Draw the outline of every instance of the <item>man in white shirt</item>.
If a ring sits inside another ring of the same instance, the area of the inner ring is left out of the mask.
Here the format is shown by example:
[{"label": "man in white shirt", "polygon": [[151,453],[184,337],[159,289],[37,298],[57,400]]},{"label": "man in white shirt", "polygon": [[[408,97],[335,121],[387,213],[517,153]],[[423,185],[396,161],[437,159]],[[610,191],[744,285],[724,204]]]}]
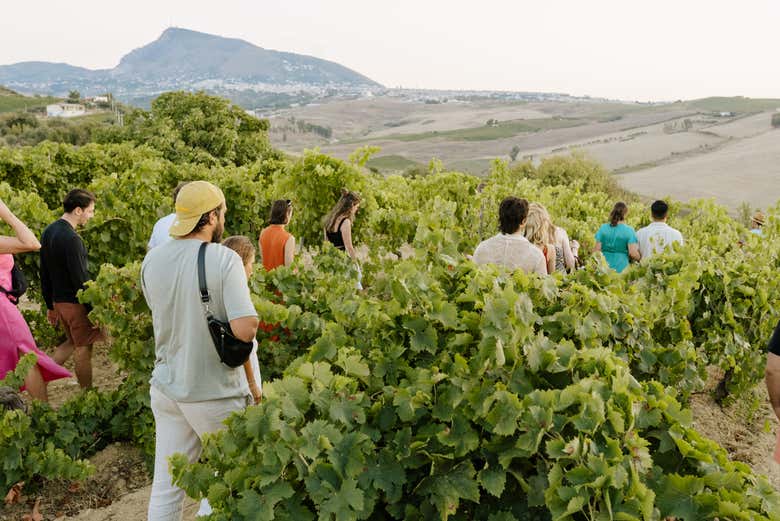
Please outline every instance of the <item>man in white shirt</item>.
[{"label": "man in white shirt", "polygon": [[[216,318],[229,323],[233,334],[242,341],[249,342],[255,338],[258,325],[257,313],[252,302],[242,261],[236,252],[219,244],[223,233],[226,208],[224,194],[215,186],[203,180],[186,184],[177,196],[175,220],[169,231],[175,239],[148,251],[141,268],[141,283],[144,296],[152,314],[155,342],[155,362],[150,383],[151,408],[155,419],[155,451],[154,474],[148,513],[148,521],[180,521],[185,492],[173,484],[168,468],[168,457],[177,452],[186,454],[191,462],[197,461],[201,451],[201,438],[206,434],[223,428],[223,420],[233,412],[243,409],[249,402],[250,392],[241,367],[231,368],[221,363],[209,331],[199,289],[197,257],[202,243],[210,244],[205,250],[205,277],[211,300],[209,308]],[[201,513],[208,514],[206,505],[201,504]]]},{"label": "man in white shirt", "polygon": [[683,244],[683,238],[681,233],[666,223],[669,208],[667,203],[662,200],[657,200],[651,206],[652,223],[636,232],[640,253],[643,260],[651,257],[656,254],[660,254],[668,248],[675,242]]},{"label": "man in white shirt", "polygon": [[512,270],[521,269],[528,273],[537,273],[541,275],[547,275],[547,267],[545,257],[541,250],[529,242],[523,235],[522,226],[525,222],[529,206],[527,200],[514,197],[507,197],[500,203],[499,214],[500,233],[480,243],[476,248],[473,259],[476,264],[496,264]]},{"label": "man in white shirt", "polygon": [[[149,241],[147,246],[147,250],[150,250],[172,240],[169,231],[176,218],[176,213],[171,213],[159,219],[155,224]],[[176,197],[181,189],[186,183],[182,182],[175,187],[173,194],[173,201],[175,206]]]}]

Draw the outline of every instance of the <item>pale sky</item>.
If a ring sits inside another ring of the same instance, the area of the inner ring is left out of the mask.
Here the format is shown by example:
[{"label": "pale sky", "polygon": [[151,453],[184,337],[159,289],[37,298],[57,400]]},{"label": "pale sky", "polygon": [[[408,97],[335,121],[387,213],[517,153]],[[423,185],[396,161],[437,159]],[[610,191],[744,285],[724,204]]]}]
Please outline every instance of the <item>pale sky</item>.
[{"label": "pale sky", "polygon": [[561,92],[633,100],[676,100],[718,95],[741,95],[753,97],[780,97],[779,35],[780,25],[780,0],[657,0],[645,2],[626,0],[388,0],[380,3],[374,0],[136,0],[127,3],[99,0],[46,1],[3,2],[0,23],[0,65],[33,60],[62,62],[89,68],[112,68],[127,52],[155,40],[168,25],[244,39],[263,48],[295,52],[335,61],[390,87]]}]

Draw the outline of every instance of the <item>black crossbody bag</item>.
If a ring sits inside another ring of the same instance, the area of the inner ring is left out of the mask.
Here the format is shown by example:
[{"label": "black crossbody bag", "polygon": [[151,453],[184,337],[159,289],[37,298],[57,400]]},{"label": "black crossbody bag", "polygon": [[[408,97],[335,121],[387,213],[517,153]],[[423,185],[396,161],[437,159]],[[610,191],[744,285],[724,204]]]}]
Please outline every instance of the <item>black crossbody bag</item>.
[{"label": "black crossbody bag", "polygon": [[208,243],[204,242],[200,246],[198,254],[198,278],[200,293],[208,328],[218,355],[222,363],[232,368],[239,367],[248,360],[253,348],[253,343],[240,340],[234,336],[229,324],[214,317],[209,308],[210,297],[207,286],[205,264],[205,254]]},{"label": "black crossbody bag", "polygon": [[11,273],[11,288],[7,289],[0,286],[0,292],[5,294],[13,304],[18,305],[19,300],[26,291],[28,287],[28,282],[24,274],[19,267],[15,258]]}]

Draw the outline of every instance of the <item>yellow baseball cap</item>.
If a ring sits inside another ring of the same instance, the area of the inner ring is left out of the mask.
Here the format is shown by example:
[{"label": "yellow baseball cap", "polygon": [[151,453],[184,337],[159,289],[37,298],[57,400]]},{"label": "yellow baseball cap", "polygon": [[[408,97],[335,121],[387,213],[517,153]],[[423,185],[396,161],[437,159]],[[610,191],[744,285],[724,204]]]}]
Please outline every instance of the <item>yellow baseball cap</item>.
[{"label": "yellow baseball cap", "polygon": [[205,181],[193,181],[183,186],[177,195],[175,207],[176,217],[169,230],[170,236],[179,237],[184,236],[192,232],[202,215],[223,205],[225,201],[223,192],[217,186]]}]

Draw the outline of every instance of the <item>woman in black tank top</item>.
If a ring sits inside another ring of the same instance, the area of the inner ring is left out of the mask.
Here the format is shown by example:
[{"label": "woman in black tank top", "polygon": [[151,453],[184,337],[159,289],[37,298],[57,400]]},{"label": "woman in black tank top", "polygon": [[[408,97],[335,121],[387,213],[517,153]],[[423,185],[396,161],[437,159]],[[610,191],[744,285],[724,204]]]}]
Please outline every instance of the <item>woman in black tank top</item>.
[{"label": "woman in black tank top", "polygon": [[[352,226],[356,214],[360,205],[360,197],[354,192],[342,190],[342,196],[326,217],[324,221],[324,226],[325,238],[336,248],[346,252],[357,264],[357,256],[352,241]],[[359,289],[362,289],[360,282],[358,282]],[[360,268],[358,264],[358,272],[360,275]]]},{"label": "woman in black tank top", "polygon": [[346,252],[351,258],[356,259],[355,253],[351,238],[351,233],[353,221],[360,204],[360,198],[356,193],[346,190],[342,190],[342,196],[326,217],[324,221],[325,229],[325,238],[336,248]]},{"label": "woman in black tank top", "polygon": [[340,250],[344,251],[345,247],[344,238],[343,239],[341,228],[343,224],[347,217],[343,217],[340,221],[336,231],[326,231],[326,237],[328,241],[332,243],[334,247]]}]

